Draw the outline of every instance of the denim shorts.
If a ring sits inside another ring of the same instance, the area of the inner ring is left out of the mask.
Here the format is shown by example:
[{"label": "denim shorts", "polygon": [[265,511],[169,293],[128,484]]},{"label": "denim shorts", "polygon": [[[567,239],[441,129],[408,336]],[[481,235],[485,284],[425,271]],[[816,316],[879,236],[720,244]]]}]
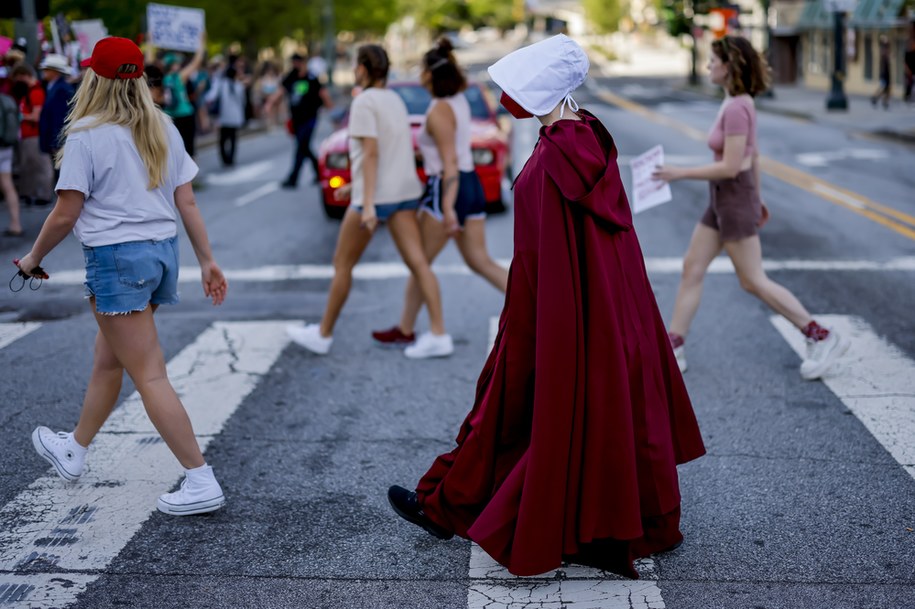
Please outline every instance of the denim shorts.
[{"label": "denim shorts", "polygon": [[128,314],[145,310],[149,304],[176,304],[178,300],[178,271],[179,267],[177,237],[162,240],[135,241],[96,247],[83,246],[86,270],[86,298],[95,298],[97,312],[106,315]]},{"label": "denim shorts", "polygon": [[[394,213],[401,211],[413,211],[418,209],[420,204],[419,201],[414,199],[395,203],[375,204],[376,217],[380,222],[384,222],[390,218]],[[358,213],[362,213],[362,206],[351,206],[352,209]]]},{"label": "denim shorts", "polygon": [[[467,219],[482,219],[486,217],[485,205],[486,207],[485,195],[479,178],[475,171],[460,172],[459,176],[458,191],[455,203],[455,211],[459,221],[459,225],[463,227]],[[421,199],[422,211],[430,214],[439,221],[443,221],[442,200],[442,181],[441,176],[430,176],[427,182],[426,189]]]}]

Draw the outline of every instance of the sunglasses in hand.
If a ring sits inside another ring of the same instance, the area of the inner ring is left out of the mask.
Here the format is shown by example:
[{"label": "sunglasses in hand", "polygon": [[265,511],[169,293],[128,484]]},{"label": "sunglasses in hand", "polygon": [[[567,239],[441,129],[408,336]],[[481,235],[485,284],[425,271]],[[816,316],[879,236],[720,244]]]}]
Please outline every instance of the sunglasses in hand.
[{"label": "sunglasses in hand", "polygon": [[[27,279],[29,287],[32,291],[38,290],[41,286],[44,279],[50,278],[41,266],[35,266],[28,274],[19,267],[16,273],[11,279],[9,283],[9,289],[13,292],[18,292],[24,289]],[[14,259],[13,262],[18,268],[19,265],[19,259]]]}]

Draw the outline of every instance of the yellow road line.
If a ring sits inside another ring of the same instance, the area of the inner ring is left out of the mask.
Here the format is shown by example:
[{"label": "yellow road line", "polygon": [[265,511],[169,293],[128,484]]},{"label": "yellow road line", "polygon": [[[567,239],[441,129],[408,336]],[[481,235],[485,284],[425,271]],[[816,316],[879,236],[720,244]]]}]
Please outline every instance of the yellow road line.
[{"label": "yellow road line", "polygon": [[[808,192],[831,203],[838,205],[873,221],[915,241],[915,217],[895,209],[876,202],[864,196],[816,177],[810,174],[761,155],[760,159],[762,172]],[[674,119],[651,110],[642,105],[605,90],[597,90],[597,95],[609,103],[659,124],[672,128],[697,141],[706,141],[707,134]]]}]

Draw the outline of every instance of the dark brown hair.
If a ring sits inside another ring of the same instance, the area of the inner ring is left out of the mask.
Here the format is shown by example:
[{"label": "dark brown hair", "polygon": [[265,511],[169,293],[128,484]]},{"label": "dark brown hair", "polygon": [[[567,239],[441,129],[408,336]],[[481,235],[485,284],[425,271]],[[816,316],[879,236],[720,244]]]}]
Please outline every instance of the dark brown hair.
[{"label": "dark brown hair", "polygon": [[453,53],[453,45],[448,39],[443,37],[438,41],[436,46],[425,54],[423,58],[423,66],[430,74],[432,93],[437,98],[452,96],[464,90],[467,85],[466,78],[457,63]]},{"label": "dark brown hair", "polygon": [[725,85],[730,95],[734,96],[746,93],[754,97],[768,89],[770,82],[770,73],[768,65],[764,57],[753,48],[749,41],[739,36],[726,36],[712,42],[712,50],[725,65],[728,73],[728,78]]},{"label": "dark brown hair", "polygon": [[373,44],[367,44],[359,47],[357,54],[357,64],[363,66],[366,70],[370,79],[369,87],[374,87],[379,85],[383,86],[387,79],[390,65],[388,55],[381,46]]}]

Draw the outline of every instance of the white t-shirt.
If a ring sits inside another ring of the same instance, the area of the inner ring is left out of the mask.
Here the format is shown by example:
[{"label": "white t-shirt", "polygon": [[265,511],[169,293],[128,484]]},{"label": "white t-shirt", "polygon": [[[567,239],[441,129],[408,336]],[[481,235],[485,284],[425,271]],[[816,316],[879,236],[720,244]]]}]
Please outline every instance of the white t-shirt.
[{"label": "white t-shirt", "polygon": [[148,189],[148,173],[136,147],[129,127],[109,124],[78,130],[82,126],[94,124],[96,118],[86,117],[77,122],[66,141],[56,190],[75,190],[84,194],[85,201],[73,232],[82,244],[93,247],[133,241],[169,239],[177,234],[177,216],[174,199],[175,188],[191,181],[197,175],[198,167],[185,150],[180,134],[170,120],[163,116],[168,142],[168,161],[164,179],[158,188]]},{"label": "white t-shirt", "polygon": [[349,146],[352,181],[351,202],[354,207],[361,207],[364,199],[364,176],[363,172],[364,150],[359,138],[364,137],[376,138],[378,143],[378,168],[374,204],[396,203],[418,199],[423,189],[417,176],[409,117],[404,101],[395,92],[385,89],[370,87],[355,97],[350,110],[349,127]]},{"label": "white t-shirt", "polygon": [[472,117],[470,105],[463,93],[459,93],[453,96],[433,99],[423,119],[423,123],[418,138],[418,143],[423,157],[424,169],[428,176],[441,175],[443,171],[443,163],[435,141],[427,130],[427,121],[430,113],[436,104],[445,102],[450,105],[454,114],[456,123],[456,129],[454,138],[459,172],[470,172],[475,170],[472,153]]}]

